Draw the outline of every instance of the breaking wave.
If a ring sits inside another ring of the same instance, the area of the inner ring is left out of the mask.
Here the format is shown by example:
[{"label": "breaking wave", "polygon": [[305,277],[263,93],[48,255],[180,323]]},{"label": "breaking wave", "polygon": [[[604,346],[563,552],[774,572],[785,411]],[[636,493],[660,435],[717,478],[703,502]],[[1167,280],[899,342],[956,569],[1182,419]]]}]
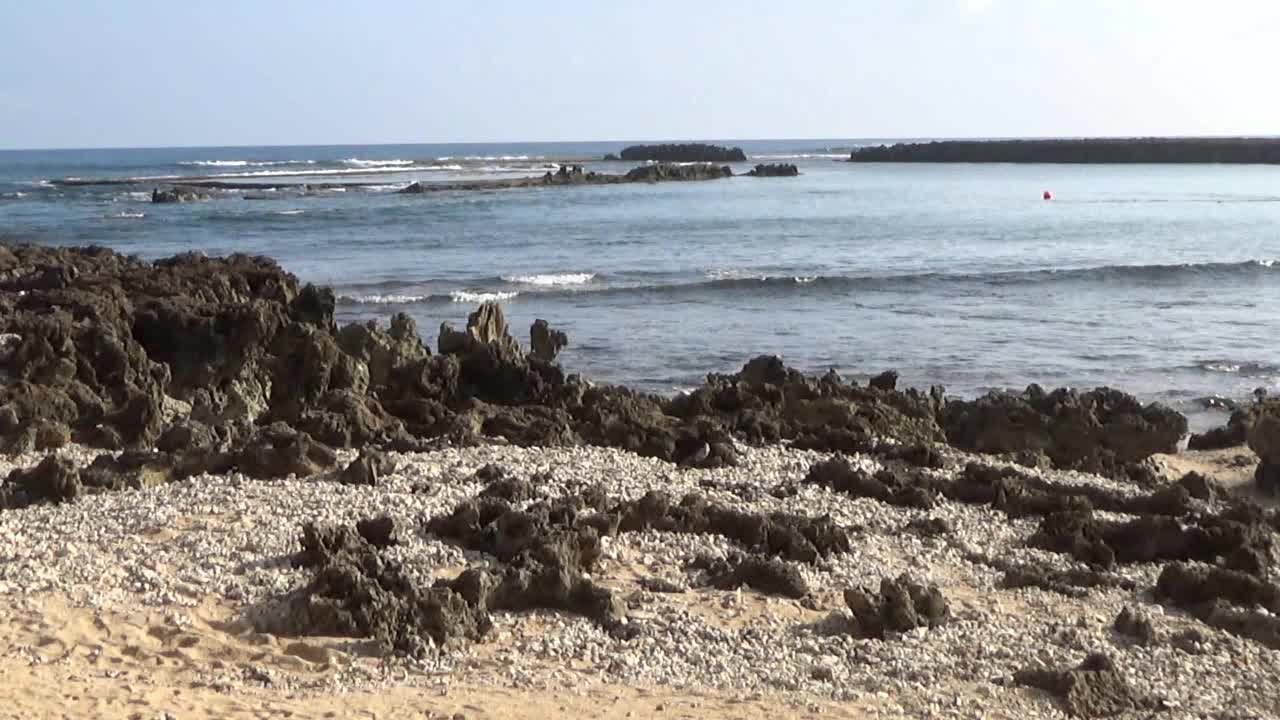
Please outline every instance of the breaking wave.
[{"label": "breaking wave", "polygon": [[179,161],[176,165],[183,166],[212,167],[258,167],[288,165],[314,165],[316,160],[292,160],[270,161],[235,160],[198,160],[196,161]]},{"label": "breaking wave", "polygon": [[549,274],[511,275],[502,275],[501,280],[508,283],[541,286],[579,285],[589,283],[596,277],[595,273],[553,273]]},{"label": "breaking wave", "polygon": [[[508,299],[520,293],[487,286],[499,284],[522,286],[522,291],[541,297],[621,296],[630,295],[693,296],[740,293],[748,293],[758,296],[776,296],[794,293],[813,295],[864,292],[928,292],[938,288],[971,286],[976,292],[984,288],[1068,284],[1104,284],[1127,285],[1146,283],[1175,284],[1208,280],[1218,282],[1273,278],[1280,281],[1280,267],[1265,259],[1241,262],[1168,265],[1107,266],[1073,269],[1043,269],[981,273],[920,273],[868,275],[803,275],[792,273],[764,273],[747,270],[711,270],[702,274],[701,279],[677,276],[649,279],[598,276],[594,273],[560,273],[508,275],[476,281],[483,289],[472,288],[443,295],[417,295],[393,292],[412,285],[392,284],[377,294],[342,298],[347,303],[393,303],[476,302]],[[1272,372],[1271,367],[1212,360],[1203,363],[1201,369],[1212,372]]]}]

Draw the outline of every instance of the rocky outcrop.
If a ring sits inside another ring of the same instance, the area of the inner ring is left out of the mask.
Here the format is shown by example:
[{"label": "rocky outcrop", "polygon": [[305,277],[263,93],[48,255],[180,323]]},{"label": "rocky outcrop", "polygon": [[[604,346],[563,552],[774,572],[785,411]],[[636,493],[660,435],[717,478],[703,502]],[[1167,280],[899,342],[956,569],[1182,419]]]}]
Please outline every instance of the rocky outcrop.
[{"label": "rocky outcrop", "polygon": [[1108,656],[1097,653],[1088,656],[1078,667],[1066,669],[1051,669],[1029,668],[1014,673],[1015,684],[1041,689],[1057,697],[1069,715],[1080,718],[1102,718],[1154,707],[1154,702],[1133,690]]},{"label": "rocky outcrop", "polygon": [[1261,400],[1252,410],[1252,421],[1247,432],[1247,441],[1249,446],[1258,456],[1260,461],[1255,472],[1255,483],[1259,491],[1267,495],[1280,496],[1280,399]]},{"label": "rocky outcrop", "polygon": [[633,145],[623,149],[620,154],[620,159],[630,161],[687,162],[707,162],[712,163],[745,162],[748,158],[740,147],[733,148],[697,143],[678,144]]},{"label": "rocky outcrop", "polygon": [[443,181],[429,182],[416,181],[397,191],[401,194],[419,195],[447,191],[494,190],[521,188],[538,188],[617,184],[647,182],[712,180],[732,176],[732,170],[727,166],[708,163],[680,164],[661,163],[663,164],[638,166],[626,174],[602,173],[586,170],[580,165],[562,165],[554,172],[549,171],[540,176],[516,178],[447,182]]},{"label": "rocky outcrop", "polygon": [[1187,611],[1204,623],[1241,637],[1247,638],[1271,648],[1280,650],[1280,587],[1247,573],[1221,568],[1210,568],[1179,564],[1171,564],[1162,571],[1156,584],[1156,596],[1164,603]]},{"label": "rocky outcrop", "polygon": [[852,151],[850,160],[856,162],[932,162],[1073,163],[1280,163],[1280,140],[1272,138],[1090,138],[1085,139],[969,141],[937,141],[926,143],[901,143],[890,146],[863,147]]},{"label": "rocky outcrop", "polygon": [[800,174],[797,166],[793,164],[756,164],[754,168],[746,173],[747,176],[756,177],[794,177]]},{"label": "rocky outcrop", "polygon": [[1246,444],[1248,431],[1254,420],[1258,409],[1254,404],[1233,409],[1227,424],[1219,427],[1213,428],[1203,433],[1192,434],[1188,442],[1188,449],[1195,450],[1214,450],[1240,446]]},{"label": "rocky outcrop", "polygon": [[878,593],[856,588],[844,590],[844,600],[853,616],[852,633],[857,637],[877,639],[885,639],[889,633],[904,633],[920,628],[934,628],[946,623],[950,617],[948,603],[937,587],[920,585],[905,574],[896,579],[882,578]]},{"label": "rocky outcrop", "polygon": [[[413,451],[438,438],[464,444],[495,436],[520,445],[556,446],[590,444],[621,448],[688,467],[713,468],[738,464],[737,445],[788,442],[801,449],[875,453],[885,461],[890,474],[814,479],[835,489],[927,507],[929,494],[951,491],[921,483],[905,466],[939,467],[947,462],[936,446],[947,439],[961,447],[990,452],[1045,453],[1061,466],[1109,469],[1175,444],[1185,426],[1181,416],[1113,391],[1010,394],[946,403],[941,388],[900,390],[892,371],[861,385],[836,375],[806,376],[772,356],[756,357],[733,374],[712,374],[693,392],[668,398],[585,382],[554,363],[569,338],[540,320],[530,328],[530,353],[513,338],[500,305],[486,302],[471,313],[463,330],[444,323],[430,351],[412,320],[401,313],[385,327],[369,322],[336,327],[332,291],[303,285],[268,259],[236,255],[224,258],[183,255],[150,263],[99,249],[21,247],[0,251],[0,334],[6,338],[0,367],[0,451],[56,449],[69,441],[111,450],[161,451],[188,459],[197,450],[258,477],[333,470],[332,448],[368,446]],[[346,476],[348,482],[374,482],[383,471],[363,461]]]},{"label": "rocky outcrop", "polygon": [[191,188],[181,187],[174,187],[166,189],[154,189],[151,196],[151,202],[156,203],[181,203],[208,200],[210,196],[206,194]]},{"label": "rocky outcrop", "polygon": [[553,362],[561,350],[568,345],[568,337],[564,332],[552,329],[545,320],[537,319],[533,324],[530,331],[531,339],[531,356],[537,360],[548,363]]},{"label": "rocky outcrop", "polygon": [[713,179],[732,176],[732,170],[727,166],[722,166],[704,163],[681,165],[664,163],[637,167],[625,175],[626,181],[635,182],[685,181]]},{"label": "rocky outcrop", "polygon": [[1187,421],[1182,415],[1157,403],[1144,405],[1132,396],[1105,387],[1082,393],[1067,388],[1048,392],[1033,384],[1021,393],[993,392],[974,400],[950,400],[940,416],[949,444],[973,452],[1000,454],[1031,450],[1044,452],[1058,467],[1110,475],[1122,475],[1126,464],[1142,460],[1155,453],[1174,453],[1187,432]]}]

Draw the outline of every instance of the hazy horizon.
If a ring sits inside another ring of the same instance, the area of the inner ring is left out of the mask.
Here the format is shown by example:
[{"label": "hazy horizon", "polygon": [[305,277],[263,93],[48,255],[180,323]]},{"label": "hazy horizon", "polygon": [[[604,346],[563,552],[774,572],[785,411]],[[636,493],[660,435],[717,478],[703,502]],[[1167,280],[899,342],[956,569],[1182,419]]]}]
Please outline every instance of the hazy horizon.
[{"label": "hazy horizon", "polygon": [[1219,2],[1210,13],[1191,0],[1053,3],[1000,0],[908,0],[893,4],[815,0],[784,7],[762,2],[653,2],[642,7],[571,0],[455,6],[388,0],[357,6],[292,0],[266,4],[229,0],[212,5],[84,2],[10,6],[0,33],[0,149],[64,149],[542,142],[626,142],[618,139],[844,139],[1271,136],[1276,133],[1280,96],[1266,91],[1279,54],[1269,31],[1280,21],[1280,4],[1259,0]]}]

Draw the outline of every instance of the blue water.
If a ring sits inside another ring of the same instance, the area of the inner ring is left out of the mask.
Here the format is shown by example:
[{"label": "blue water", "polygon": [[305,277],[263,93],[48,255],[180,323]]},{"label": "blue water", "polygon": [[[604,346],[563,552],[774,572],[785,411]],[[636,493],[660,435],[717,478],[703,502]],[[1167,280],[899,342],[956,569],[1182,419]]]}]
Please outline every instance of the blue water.
[{"label": "blue water", "polygon": [[[399,195],[390,192],[410,182],[541,174],[562,161],[586,162],[588,169],[621,173],[632,165],[592,161],[626,143],[227,148],[0,152],[0,238],[55,244],[101,244],[150,258],[187,251],[268,253],[301,278],[334,286],[342,321],[411,313],[428,339],[441,321],[462,322],[475,301],[501,297],[517,331],[539,316],[570,333],[564,364],[590,377],[665,392],[698,383],[705,372],[734,370],[755,353],[771,352],[806,370],[834,367],[854,377],[895,367],[909,385],[945,384],[952,393],[969,396],[993,387],[1110,385],[1173,404],[1202,425],[1223,419],[1199,412],[1198,397],[1243,399],[1255,388],[1280,386],[1280,242],[1280,166],[879,165],[836,162],[863,139],[740,142],[754,160],[796,162],[804,173],[797,178]],[[148,191],[168,181],[148,179],[121,186],[63,187],[46,183],[59,178],[168,178],[212,174],[222,180],[375,183],[339,191],[229,191],[204,204],[152,205]]]}]

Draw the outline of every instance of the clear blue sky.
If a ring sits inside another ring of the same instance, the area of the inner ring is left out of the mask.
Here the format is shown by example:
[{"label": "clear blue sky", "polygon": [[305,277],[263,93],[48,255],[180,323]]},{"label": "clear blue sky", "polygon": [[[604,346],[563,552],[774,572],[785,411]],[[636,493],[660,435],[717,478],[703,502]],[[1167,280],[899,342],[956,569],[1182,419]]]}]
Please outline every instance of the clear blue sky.
[{"label": "clear blue sky", "polygon": [[1280,133],[1280,3],[1275,0],[730,0],[384,0],[164,0],[0,2],[0,148],[690,138],[994,136]]}]

